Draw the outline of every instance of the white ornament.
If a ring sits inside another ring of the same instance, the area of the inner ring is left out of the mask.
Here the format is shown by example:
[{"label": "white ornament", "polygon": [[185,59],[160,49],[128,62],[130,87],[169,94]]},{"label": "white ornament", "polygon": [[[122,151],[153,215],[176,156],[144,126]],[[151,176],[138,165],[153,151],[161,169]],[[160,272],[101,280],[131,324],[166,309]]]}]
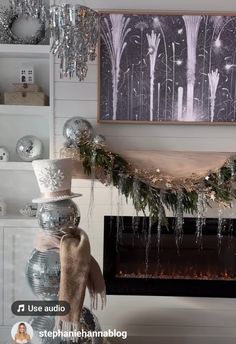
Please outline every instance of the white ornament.
[{"label": "white ornament", "polygon": [[4,162],[9,161],[9,153],[6,149],[5,147],[0,147],[0,162]]},{"label": "white ornament", "polygon": [[5,216],[7,213],[7,206],[4,200],[2,199],[0,199],[0,216]]},{"label": "white ornament", "polygon": [[210,198],[211,200],[215,201],[216,198],[215,193],[211,193]]}]

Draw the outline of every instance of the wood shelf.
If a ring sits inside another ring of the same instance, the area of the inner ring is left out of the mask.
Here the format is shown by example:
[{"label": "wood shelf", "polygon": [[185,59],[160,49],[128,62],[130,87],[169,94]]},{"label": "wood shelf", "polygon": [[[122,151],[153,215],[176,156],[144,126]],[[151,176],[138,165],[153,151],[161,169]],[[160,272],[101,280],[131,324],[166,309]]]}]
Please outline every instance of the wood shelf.
[{"label": "wood shelf", "polygon": [[19,171],[33,171],[32,163],[30,162],[14,162],[8,161],[10,162],[0,162],[0,171]]},{"label": "wood shelf", "polygon": [[48,45],[33,45],[13,44],[0,44],[0,57],[21,57],[42,58],[48,58],[49,56],[50,50],[50,46]]},{"label": "wood shelf", "polygon": [[38,116],[49,116],[50,108],[50,106],[34,106],[14,105],[6,105],[0,104],[0,115],[15,115]]}]

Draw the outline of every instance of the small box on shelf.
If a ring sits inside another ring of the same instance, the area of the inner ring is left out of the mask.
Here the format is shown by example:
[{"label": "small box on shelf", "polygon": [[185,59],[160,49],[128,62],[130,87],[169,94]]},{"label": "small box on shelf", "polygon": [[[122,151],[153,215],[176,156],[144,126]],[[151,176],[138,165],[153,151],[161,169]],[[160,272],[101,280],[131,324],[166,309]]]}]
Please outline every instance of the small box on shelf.
[{"label": "small box on shelf", "polygon": [[15,83],[13,84],[15,89],[14,91],[17,92],[42,92],[42,88],[38,85],[34,83],[30,84],[28,83]]},{"label": "small box on shelf", "polygon": [[49,99],[47,95],[42,92],[7,92],[5,93],[4,94],[4,104],[7,105],[24,105],[41,106],[45,106],[49,105]]},{"label": "small box on shelf", "polygon": [[43,92],[39,86],[35,84],[21,83],[19,84],[13,84],[14,86],[14,91],[12,92],[5,92],[4,95],[4,104],[7,105],[24,105],[41,106],[45,106],[49,105],[49,97]]}]

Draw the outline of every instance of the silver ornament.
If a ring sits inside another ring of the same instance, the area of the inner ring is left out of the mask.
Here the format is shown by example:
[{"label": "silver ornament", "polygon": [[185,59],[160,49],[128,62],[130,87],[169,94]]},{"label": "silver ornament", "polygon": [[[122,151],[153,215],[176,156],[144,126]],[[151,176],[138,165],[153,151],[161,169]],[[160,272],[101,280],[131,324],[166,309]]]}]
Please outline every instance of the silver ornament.
[{"label": "silver ornament", "polygon": [[[101,328],[99,322],[97,318],[87,307],[83,307],[80,320],[81,326],[81,331],[82,329],[85,331],[92,331],[90,332],[97,331],[95,332],[101,331]],[[103,338],[98,337],[93,337],[95,338],[82,338],[81,337],[82,341],[81,343],[92,344],[102,344],[103,342]]]},{"label": "silver ornament", "polygon": [[58,295],[59,290],[60,278],[60,257],[58,252],[54,250],[49,250],[45,252],[41,252],[35,249],[31,253],[26,266],[26,275],[30,286],[35,295],[42,299],[49,300],[56,300]]},{"label": "silver ornament", "polygon": [[81,138],[85,138],[87,140],[92,140],[94,133],[92,126],[88,121],[81,117],[74,117],[70,119],[65,122],[63,130],[63,136],[69,141],[72,146],[74,146],[78,145]]},{"label": "silver ornament", "polygon": [[[51,316],[35,316],[37,317],[32,317],[29,321],[34,331],[34,335],[40,343],[45,344],[60,344],[60,338],[56,338],[53,340],[49,338],[42,340],[39,335],[39,331],[53,331],[55,324],[55,317]],[[101,327],[97,318],[87,307],[83,307],[81,314],[80,322],[81,326],[81,330],[88,331],[101,331]],[[90,338],[83,337],[85,338],[80,338],[79,344],[103,344],[103,338],[98,337]]]},{"label": "silver ornament", "polygon": [[45,344],[60,344],[60,338],[41,338],[39,332],[44,331],[53,331],[55,324],[55,317],[53,316],[32,316],[32,318],[30,318],[28,322],[32,327],[34,331],[34,341],[35,339],[38,344],[40,343]]},{"label": "silver ornament", "polygon": [[97,145],[103,145],[105,142],[105,137],[102,135],[96,135],[93,140],[93,143]]},{"label": "silver ornament", "polygon": [[62,234],[65,232],[76,230],[79,224],[80,220],[80,212],[78,206],[70,199],[65,200],[47,203],[43,203],[39,205],[37,214],[38,222],[41,228],[47,232],[55,235]]},{"label": "silver ornament", "polygon": [[53,329],[55,325],[55,318],[54,316],[50,316],[46,315],[48,316],[33,316],[33,317],[29,319],[29,322],[32,327],[34,331],[41,331],[46,330],[48,331],[53,330]]},{"label": "silver ornament", "polygon": [[41,141],[41,140],[34,136],[30,135],[26,136],[25,136],[18,140],[17,144],[16,145],[16,151],[19,157],[24,161],[26,161],[30,162],[34,160],[39,159],[42,157],[43,149],[43,145]]},{"label": "silver ornament", "polygon": [[50,11],[50,16],[49,20],[50,24],[50,29],[53,43],[51,49],[52,53],[57,55],[60,60],[60,75],[71,78],[75,75],[79,78],[80,81],[85,79],[88,69],[87,62],[96,59],[96,45],[98,40],[99,24],[99,14],[86,6],[67,4],[51,6]]}]

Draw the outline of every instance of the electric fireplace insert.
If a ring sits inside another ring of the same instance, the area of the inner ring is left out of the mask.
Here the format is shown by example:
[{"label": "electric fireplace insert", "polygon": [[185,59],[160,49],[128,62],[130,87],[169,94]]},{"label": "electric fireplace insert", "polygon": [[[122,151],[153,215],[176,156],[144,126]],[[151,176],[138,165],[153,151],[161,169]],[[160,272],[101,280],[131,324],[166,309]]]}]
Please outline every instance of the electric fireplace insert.
[{"label": "electric fireplace insert", "polygon": [[236,297],[236,219],[223,219],[222,231],[219,238],[219,223],[217,218],[209,218],[205,220],[201,245],[196,244],[196,218],[184,218],[183,229],[184,234],[181,246],[177,250],[175,230],[175,218],[168,218],[168,226],[162,226],[159,247],[158,245],[157,222],[150,225],[148,217],[128,217],[104,216],[104,275],[107,288],[107,294],[114,295],[151,295],[217,297]]}]

